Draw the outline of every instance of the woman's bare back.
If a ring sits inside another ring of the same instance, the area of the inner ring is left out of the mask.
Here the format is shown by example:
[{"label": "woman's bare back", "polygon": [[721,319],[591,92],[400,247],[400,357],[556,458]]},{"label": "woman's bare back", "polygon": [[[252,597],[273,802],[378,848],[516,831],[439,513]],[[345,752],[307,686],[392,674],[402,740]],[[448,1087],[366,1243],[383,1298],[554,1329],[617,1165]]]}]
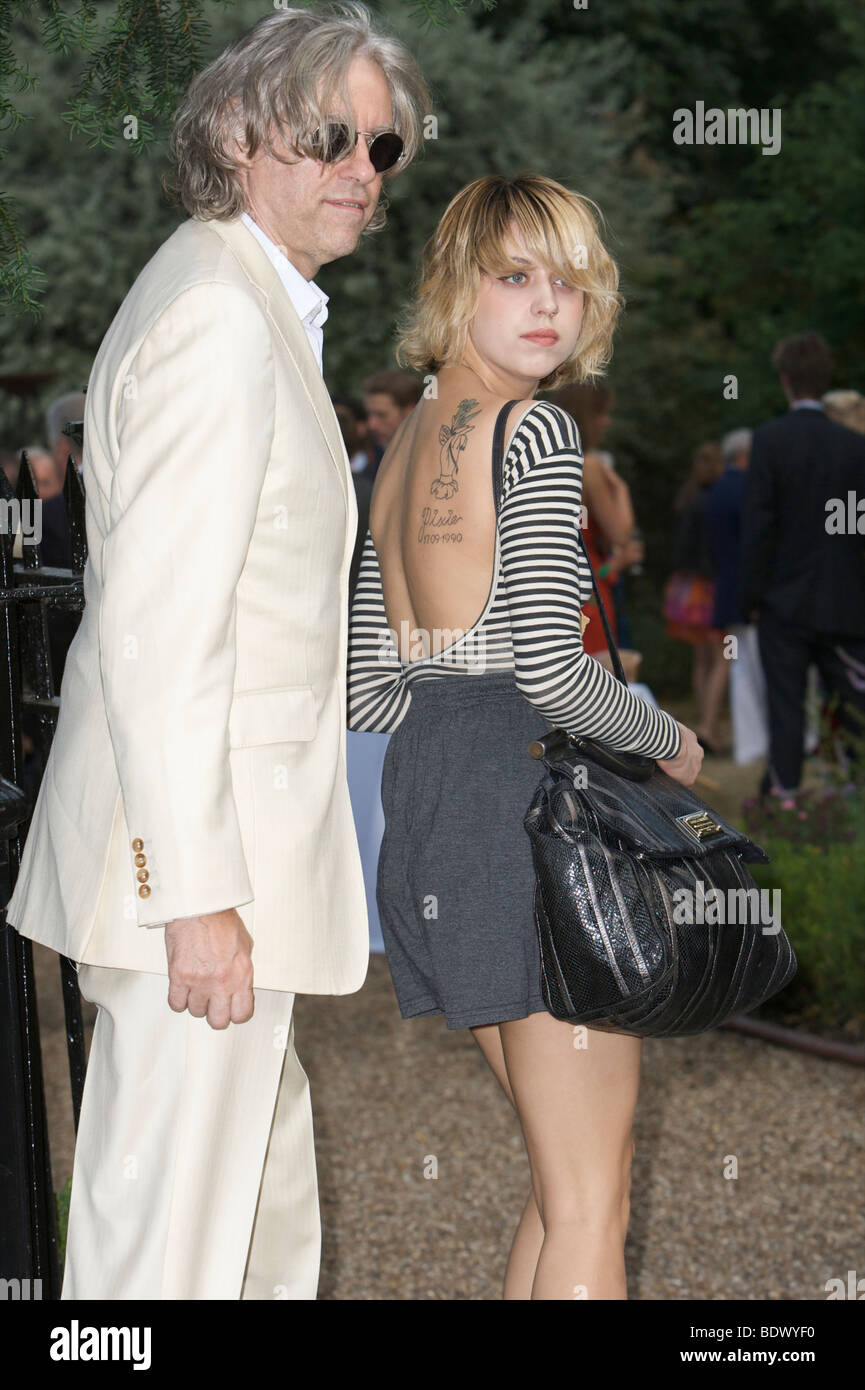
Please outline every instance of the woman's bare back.
[{"label": "woman's bare back", "polygon": [[[454,367],[438,377],[438,398],[422,399],[400,426],[378,469],[370,510],[370,530],[378,557],[388,624],[395,634],[401,660],[417,659],[420,640],[424,656],[434,655],[474,626],[482,614],[494,580],[495,522],[491,466],[494,425],[505,399],[487,390],[472,371]],[[506,441],[531,401],[514,404],[506,424]]]}]

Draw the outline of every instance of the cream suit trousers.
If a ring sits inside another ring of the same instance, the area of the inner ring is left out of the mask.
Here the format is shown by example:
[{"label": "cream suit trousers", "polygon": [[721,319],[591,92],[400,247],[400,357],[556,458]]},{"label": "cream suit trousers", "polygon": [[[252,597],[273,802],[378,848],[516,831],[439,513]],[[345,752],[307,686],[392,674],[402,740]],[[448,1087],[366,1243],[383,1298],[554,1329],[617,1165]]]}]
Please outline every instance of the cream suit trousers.
[{"label": "cream suit trousers", "polygon": [[256,989],[254,1015],[248,1022],[215,1032],[205,1020],[168,1009],[166,976],[83,964],[78,975],[82,996],[98,1005],[76,1142],[62,1299],[316,1299],[320,1257],[320,1223],[309,1083],[294,1050],[293,993]]}]

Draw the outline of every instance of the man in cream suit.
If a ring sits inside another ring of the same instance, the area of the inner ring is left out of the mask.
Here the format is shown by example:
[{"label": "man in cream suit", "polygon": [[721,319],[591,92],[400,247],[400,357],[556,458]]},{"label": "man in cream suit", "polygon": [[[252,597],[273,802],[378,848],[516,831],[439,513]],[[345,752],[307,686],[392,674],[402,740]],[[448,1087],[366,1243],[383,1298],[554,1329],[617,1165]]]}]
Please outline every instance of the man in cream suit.
[{"label": "man in cream suit", "polygon": [[83,461],[89,554],[84,576],[85,612],[67,658],[58,724],[7,915],[18,931],[78,961],[82,993],[98,1005],[75,1157],[63,1299],[315,1299],[319,1271],[320,1224],[308,1082],[294,1050],[292,1007],[295,993],[348,994],[362,985],[368,962],[368,919],[345,772],[347,588],[357,517],[349,464],[320,369],[327,298],[312,281],[321,265],[354,251],[363,230],[384,220],[376,211],[383,175],[399,172],[419,149],[427,94],[415,62],[401,44],[372,30],[366,10],[353,4],[328,11],[277,10],[236,41],[193,81],[175,126],[176,195],[191,215],[147,263],[119,309],[95,359],[86,400]]}]

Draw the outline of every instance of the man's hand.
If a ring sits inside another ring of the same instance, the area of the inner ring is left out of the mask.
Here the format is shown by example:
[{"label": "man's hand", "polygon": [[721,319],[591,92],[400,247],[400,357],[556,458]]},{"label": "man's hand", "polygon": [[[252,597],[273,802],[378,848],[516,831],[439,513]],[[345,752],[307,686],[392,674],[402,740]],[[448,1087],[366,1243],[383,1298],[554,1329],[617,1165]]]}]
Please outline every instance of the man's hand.
[{"label": "man's hand", "polygon": [[699,773],[703,761],[704,751],[698,741],[695,733],[688,727],[676,721],[682,733],[680,751],[674,758],[666,760],[656,760],[658,766],[671,777],[686,786],[691,786]]},{"label": "man's hand", "polygon": [[236,909],[232,908],[212,914],[171,921],[164,926],[169,982],[168,1005],[174,1012],[181,1012],[188,1008],[191,1015],[198,1018],[205,1017],[212,1029],[225,1029],[230,1022],[241,1023],[250,1020],[254,1010],[252,953],[253,941]]}]

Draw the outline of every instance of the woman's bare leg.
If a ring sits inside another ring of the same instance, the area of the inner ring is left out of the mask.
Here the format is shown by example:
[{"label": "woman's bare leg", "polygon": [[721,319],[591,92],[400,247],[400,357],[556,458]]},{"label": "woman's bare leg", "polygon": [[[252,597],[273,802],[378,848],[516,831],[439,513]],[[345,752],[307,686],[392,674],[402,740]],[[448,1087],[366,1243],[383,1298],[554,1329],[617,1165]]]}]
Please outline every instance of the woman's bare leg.
[{"label": "woman's bare leg", "polygon": [[716,644],[707,644],[708,652],[707,661],[708,667],[704,690],[703,706],[701,712],[701,725],[696,731],[709,741],[714,747],[719,747],[721,740],[720,719],[729,680],[730,664],[724,655],[724,646],[720,643]]},{"label": "woman's bare leg", "polygon": [[[506,1070],[529,1155],[536,1205],[545,1232],[531,1294],[533,1300],[567,1299],[620,1300],[627,1299],[624,1246],[629,1214],[630,1169],[634,1146],[631,1135],[639,1084],[642,1042],[636,1037],[586,1029],[584,1033],[542,1012],[499,1025]],[[584,1037],[587,1046],[574,1047]]]},{"label": "woman's bare leg", "polygon": [[[512,1243],[505,1275],[503,1296],[505,1300],[530,1300],[537,1263],[545,1232],[537,1209],[533,1187],[531,1189]],[[477,1026],[471,1030],[486,1059],[515,1109],[515,1103],[507,1075],[498,1024]]]}]

